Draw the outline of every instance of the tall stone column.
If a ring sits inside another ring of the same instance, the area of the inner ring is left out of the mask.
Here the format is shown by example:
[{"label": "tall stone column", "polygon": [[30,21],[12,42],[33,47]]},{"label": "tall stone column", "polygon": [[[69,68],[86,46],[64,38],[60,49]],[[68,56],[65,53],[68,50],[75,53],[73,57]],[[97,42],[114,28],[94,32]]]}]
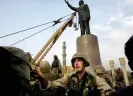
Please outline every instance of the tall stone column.
[{"label": "tall stone column", "polygon": [[66,72],[67,74],[66,65],[66,42],[63,42],[63,46],[62,47],[63,51],[62,55],[63,59],[63,69],[62,67],[63,71],[63,76]]},{"label": "tall stone column", "polygon": [[111,70],[112,78],[112,82],[114,88],[115,86],[115,77],[114,64],[114,60],[110,60],[109,62]]},{"label": "tall stone column", "polygon": [[129,82],[126,69],[125,62],[125,58],[119,58],[120,63],[122,68],[123,73],[126,86],[129,86]]},{"label": "tall stone column", "polygon": [[86,67],[87,71],[89,70],[92,71],[92,68],[93,70],[95,66],[101,64],[101,61],[99,48],[97,36],[90,34],[86,35],[83,35],[78,37],[77,40],[77,52],[79,52],[85,54],[90,64],[90,65],[87,69]]}]

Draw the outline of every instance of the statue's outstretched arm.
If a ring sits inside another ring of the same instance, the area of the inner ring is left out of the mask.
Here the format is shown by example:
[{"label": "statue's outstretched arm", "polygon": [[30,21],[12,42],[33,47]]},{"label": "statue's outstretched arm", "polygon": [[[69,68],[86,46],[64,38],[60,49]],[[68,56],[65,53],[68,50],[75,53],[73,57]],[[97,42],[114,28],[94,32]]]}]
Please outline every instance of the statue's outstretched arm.
[{"label": "statue's outstretched arm", "polygon": [[67,2],[68,7],[73,10],[76,11],[77,11],[77,8],[72,6],[72,5],[69,4],[69,2]]}]

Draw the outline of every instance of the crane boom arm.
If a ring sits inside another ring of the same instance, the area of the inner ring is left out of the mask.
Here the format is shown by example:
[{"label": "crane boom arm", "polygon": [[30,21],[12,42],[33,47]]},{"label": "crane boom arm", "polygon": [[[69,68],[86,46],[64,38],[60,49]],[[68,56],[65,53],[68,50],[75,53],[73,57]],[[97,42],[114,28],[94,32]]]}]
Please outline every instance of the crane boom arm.
[{"label": "crane boom arm", "polygon": [[[72,21],[74,17],[77,14],[74,12],[74,13],[72,13],[71,17],[59,29],[57,29],[57,31],[52,35],[52,37],[48,40],[48,42],[43,46],[42,49],[37,53],[37,55],[34,57],[34,59],[32,60],[32,64],[35,64],[37,60],[39,59],[38,64],[43,58],[40,59],[39,58],[43,54],[43,55],[46,55],[46,53],[43,52],[46,50],[47,47],[49,46],[49,44],[51,44],[52,41],[55,40],[56,41],[60,36],[63,33],[64,30]],[[42,56],[42,57],[44,57],[44,56]],[[53,45],[51,46],[52,47]],[[47,49],[50,50],[50,49]],[[56,43],[54,42],[54,43]],[[56,40],[55,40],[56,39]],[[44,54],[43,53],[44,53]]]}]

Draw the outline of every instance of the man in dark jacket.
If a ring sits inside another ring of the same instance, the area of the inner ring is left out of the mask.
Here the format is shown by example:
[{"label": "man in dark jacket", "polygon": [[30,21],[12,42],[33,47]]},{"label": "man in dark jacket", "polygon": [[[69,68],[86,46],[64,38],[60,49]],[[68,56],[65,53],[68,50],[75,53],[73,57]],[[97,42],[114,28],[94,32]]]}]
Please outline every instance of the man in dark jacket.
[{"label": "man in dark jacket", "polygon": [[[125,44],[125,54],[128,60],[128,64],[131,70],[133,71],[133,35]],[[117,90],[114,94],[113,92],[112,96],[133,96],[133,85],[129,85],[131,86],[127,86],[126,88],[121,88],[123,89]],[[133,76],[132,72],[131,75]]]},{"label": "man in dark jacket", "polygon": [[85,30],[86,32],[86,34],[90,34],[89,19],[90,21],[90,12],[89,8],[87,4],[84,4],[84,1],[82,0],[79,1],[79,8],[76,8],[69,4],[69,2],[65,0],[66,4],[67,2],[68,7],[77,12],[78,12],[79,20],[80,27],[81,31],[81,35],[85,35]]}]

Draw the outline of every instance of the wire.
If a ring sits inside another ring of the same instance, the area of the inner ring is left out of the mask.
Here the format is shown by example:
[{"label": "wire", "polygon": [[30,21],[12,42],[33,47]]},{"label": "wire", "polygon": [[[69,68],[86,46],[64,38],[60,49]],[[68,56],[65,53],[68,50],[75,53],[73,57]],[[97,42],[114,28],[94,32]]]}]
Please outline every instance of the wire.
[{"label": "wire", "polygon": [[23,39],[12,44],[9,46],[12,46],[25,40],[37,34],[42,32],[47,29],[53,26],[54,25],[50,26],[44,29],[33,34]]},{"label": "wire", "polygon": [[45,25],[52,23],[56,24],[59,23],[60,20],[72,14],[72,13],[65,16],[60,18],[60,19],[46,23],[42,24],[29,28],[19,31],[9,34],[2,36],[0,38],[2,38],[6,37],[17,34],[28,30],[39,27]]},{"label": "wire", "polygon": [[35,28],[48,24],[52,23],[54,21],[50,22],[39,25],[29,28],[16,32],[2,36],[0,38],[8,37],[9,36],[20,33],[24,31],[25,31]]},{"label": "wire", "polygon": [[67,17],[73,13],[71,13],[63,17],[60,18],[64,18]]},{"label": "wire", "polygon": [[[47,29],[53,27],[55,24],[52,25],[44,29],[33,34],[27,37],[26,37],[23,39],[12,44],[9,46],[12,46],[21,42],[37,34],[42,32]],[[68,19],[68,18],[64,20],[60,22],[60,23]]]}]

